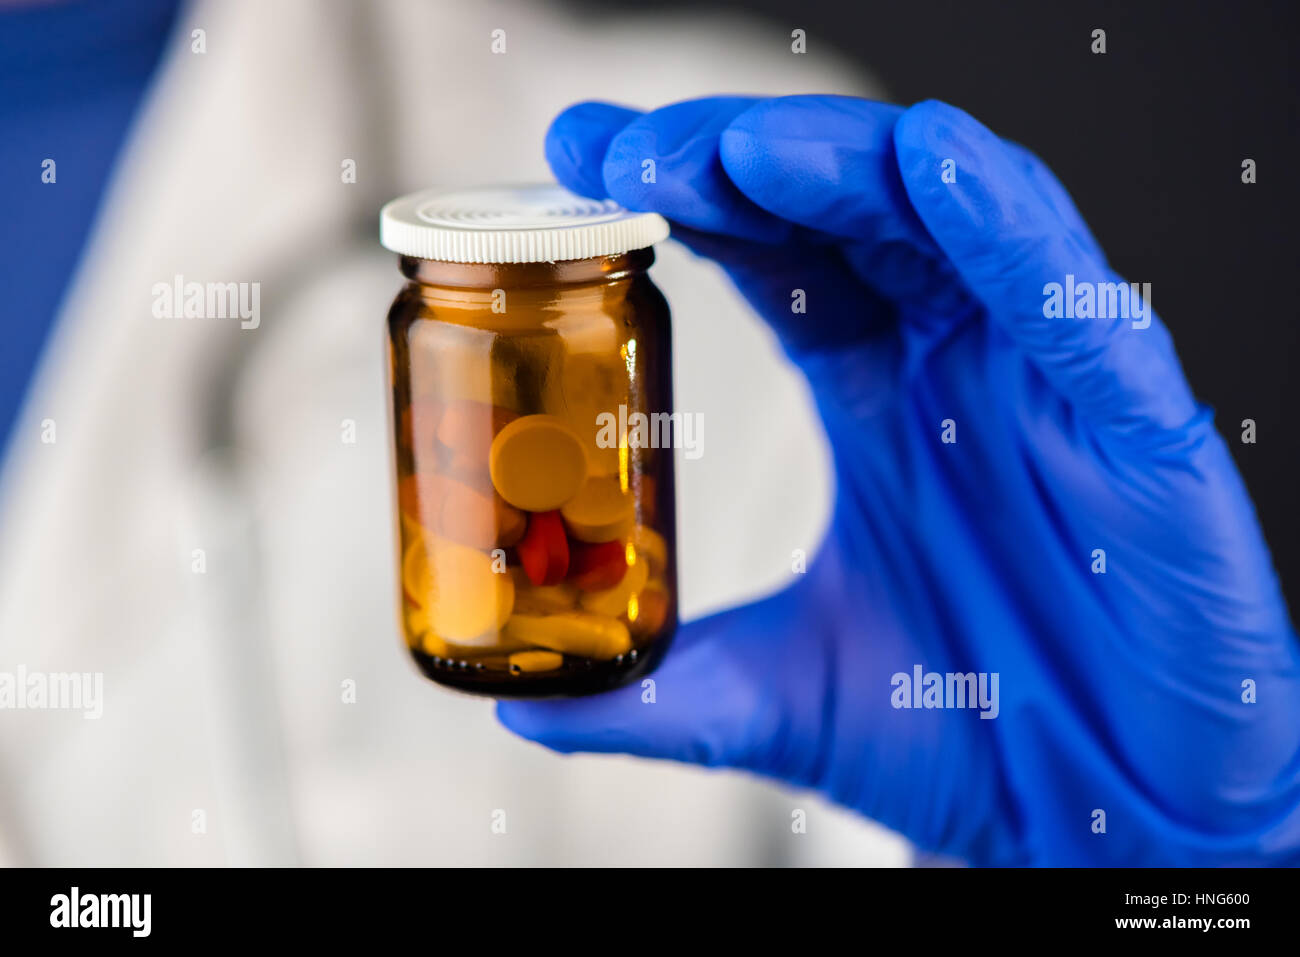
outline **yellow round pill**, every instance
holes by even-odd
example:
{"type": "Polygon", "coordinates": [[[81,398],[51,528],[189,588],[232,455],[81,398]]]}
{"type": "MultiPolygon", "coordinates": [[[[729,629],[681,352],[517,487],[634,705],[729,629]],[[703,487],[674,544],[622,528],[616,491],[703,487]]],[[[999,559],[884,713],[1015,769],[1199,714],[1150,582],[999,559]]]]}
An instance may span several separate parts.
{"type": "Polygon", "coordinates": [[[669,598],[666,586],[661,580],[651,579],[636,596],[635,602],[629,601],[626,613],[629,620],[630,631],[639,638],[658,633],[666,623],[669,604],[669,598]]]}
{"type": "Polygon", "coordinates": [[[626,434],[620,437],[613,429],[603,430],[598,428],[603,413],[616,414],[621,405],[629,405],[629,374],[626,359],[619,355],[616,329],[602,316],[601,327],[592,335],[572,336],[565,332],[567,350],[560,375],[554,378],[556,387],[547,397],[546,410],[563,418],[587,441],[588,466],[590,474],[618,476],[620,468],[620,443],[626,447],[626,434]],[[596,436],[596,441],[591,441],[588,436],[596,436]],[[599,441],[603,433],[607,441],[599,441]]]}
{"type": "Polygon", "coordinates": [[[417,607],[407,602],[404,605],[404,629],[408,644],[417,648],[428,630],[428,622],[427,615],[423,608],[417,607]]]}
{"type": "Polygon", "coordinates": [[[399,531],[401,544],[408,546],[421,539],[423,534],[422,528],[416,520],[412,518],[404,511],[399,510],[400,522],[399,531]]]}
{"type": "Polygon", "coordinates": [[[542,614],[573,609],[577,603],[577,590],[571,585],[563,582],[553,586],[534,586],[520,567],[511,567],[510,572],[514,588],[514,611],[525,614],[542,614]]]}
{"type": "Polygon", "coordinates": [[[403,565],[403,585],[426,611],[428,627],[432,634],[448,642],[467,645],[495,644],[497,627],[509,615],[513,605],[513,584],[508,575],[498,575],[493,572],[491,560],[481,552],[443,539],[435,538],[414,544],[408,550],[403,565]]]}
{"type": "Polygon", "coordinates": [[[630,565],[619,584],[611,588],[598,591],[583,593],[580,597],[580,604],[586,610],[595,614],[616,617],[627,613],[629,599],[641,591],[648,579],[648,564],[643,560],[638,560],[630,565]]]}
{"type": "MultiPolygon", "coordinates": [[[[422,607],[424,602],[424,592],[428,576],[427,553],[422,535],[414,539],[407,545],[403,554],[402,567],[402,583],[404,595],[410,602],[418,607],[422,607]]],[[[427,617],[423,622],[427,628],[427,617]]]]}
{"type": "Polygon", "coordinates": [[[421,649],[427,654],[437,657],[454,659],[464,657],[466,651],[473,653],[474,649],[452,645],[430,632],[426,632],[421,641],[421,649]]]}
{"type": "Polygon", "coordinates": [[[635,506],[633,497],[622,489],[617,476],[593,476],[588,478],[576,495],[562,506],[561,512],[570,533],[579,540],[590,543],[602,543],[625,537],[631,530],[635,521],[635,506]]]}
{"type": "Polygon", "coordinates": [[[573,429],[557,417],[539,414],[520,417],[507,425],[494,437],[489,454],[489,469],[493,485],[504,500],[514,507],[528,511],[542,512],[558,509],[577,494],[587,475],[587,459],[583,444],[573,429]]]}
{"type": "Polygon", "coordinates": [[[505,668],[508,654],[521,650],[526,650],[527,646],[517,642],[497,644],[486,646],[471,646],[451,644],[428,631],[420,640],[419,647],[425,654],[450,659],[470,659],[487,667],[505,668]]]}
{"type": "Polygon", "coordinates": [[[667,559],[667,545],[665,539],[658,533],[648,526],[640,525],[633,530],[630,539],[636,553],[648,562],[650,574],[659,575],[664,572],[667,559]]]}
{"type": "Polygon", "coordinates": [[[631,650],[631,637],[625,624],[613,618],[579,612],[567,612],[543,616],[515,614],[506,624],[504,632],[507,638],[568,654],[599,659],[608,659],[631,650]]]}
{"type": "Polygon", "coordinates": [[[494,571],[493,574],[497,581],[497,603],[496,607],[497,613],[496,625],[499,630],[510,617],[513,612],[517,594],[514,581],[508,573],[498,573],[494,571]]]}

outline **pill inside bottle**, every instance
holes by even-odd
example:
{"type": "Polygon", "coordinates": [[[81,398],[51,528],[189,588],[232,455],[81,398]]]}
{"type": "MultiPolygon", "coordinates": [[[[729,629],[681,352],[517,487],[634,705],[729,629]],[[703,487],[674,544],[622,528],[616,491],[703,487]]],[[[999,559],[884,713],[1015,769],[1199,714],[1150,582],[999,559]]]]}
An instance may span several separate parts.
{"type": "Polygon", "coordinates": [[[654,245],[668,236],[667,222],[653,214],[634,213],[547,185],[415,193],[387,204],[381,214],[381,242],[397,254],[405,280],[388,315],[399,618],[409,655],[423,674],[446,687],[496,696],[541,697],[595,693],[632,681],[654,668],[666,650],[677,622],[670,321],[666,302],[649,277],[654,245]],[[664,423],[652,443],[630,440],[626,426],[638,416],[664,423]]]}

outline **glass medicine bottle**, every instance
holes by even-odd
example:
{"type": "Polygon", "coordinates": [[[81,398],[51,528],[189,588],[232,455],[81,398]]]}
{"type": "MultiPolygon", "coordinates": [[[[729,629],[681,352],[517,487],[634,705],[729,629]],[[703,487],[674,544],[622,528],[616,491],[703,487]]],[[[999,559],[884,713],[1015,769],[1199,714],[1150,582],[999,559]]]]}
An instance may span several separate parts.
{"type": "Polygon", "coordinates": [[[397,254],[406,281],[388,316],[401,624],[409,652],[424,675],[445,686],[497,696],[575,695],[606,690],[637,678],[655,667],[676,628],[676,603],[670,323],[666,302],[647,274],[655,243],[668,236],[664,219],[573,195],[554,185],[415,194],[389,203],[381,213],[381,241],[397,254]]]}

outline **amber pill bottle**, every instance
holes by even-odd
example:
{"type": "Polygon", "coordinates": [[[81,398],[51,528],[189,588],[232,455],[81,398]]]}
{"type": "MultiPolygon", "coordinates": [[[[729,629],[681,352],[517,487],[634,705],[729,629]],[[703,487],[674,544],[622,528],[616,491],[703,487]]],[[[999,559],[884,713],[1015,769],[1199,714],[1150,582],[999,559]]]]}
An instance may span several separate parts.
{"type": "Polygon", "coordinates": [[[424,675],[444,686],[501,697],[538,697],[595,693],[630,682],[653,669],[666,650],[677,621],[670,320],[666,302],[646,272],[669,227],[660,216],[627,212],[611,202],[583,199],[552,185],[419,193],[390,202],[381,213],[381,242],[396,253],[406,282],[390,308],[388,321],[401,629],[410,655],[424,675]]]}

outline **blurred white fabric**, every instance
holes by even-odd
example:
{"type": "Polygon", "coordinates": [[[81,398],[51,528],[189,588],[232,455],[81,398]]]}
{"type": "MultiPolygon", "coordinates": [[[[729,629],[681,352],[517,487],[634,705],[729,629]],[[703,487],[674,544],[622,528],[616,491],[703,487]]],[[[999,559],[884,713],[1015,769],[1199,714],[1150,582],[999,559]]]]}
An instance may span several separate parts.
{"type": "MultiPolygon", "coordinates": [[[[501,729],[490,702],[448,693],[417,677],[397,638],[384,360],[384,314],[402,279],[376,238],[379,203],[419,187],[549,179],[540,145],[549,120],[568,103],[593,97],[645,107],[705,93],[868,92],[868,80],[811,36],[807,55],[790,53],[791,24],[649,15],[617,20],[541,3],[214,1],[188,7],[129,145],[0,475],[0,668],[104,673],[103,719],[62,711],[0,712],[0,862],[48,865],[293,864],[906,864],[902,840],[822,801],[744,776],[615,757],[558,757],[501,729]],[[261,282],[261,328],[243,331],[236,320],[154,318],[151,287],[178,274],[197,282],[261,282]],[[793,809],[808,812],[808,834],[791,834],[793,809]],[[358,183],[340,182],[343,160],[356,160],[358,183]],[[505,30],[507,53],[490,53],[492,30],[505,30]],[[192,30],[205,30],[206,54],[190,52],[192,30]],[[356,421],[356,444],[341,441],[342,420],[356,421]],[[54,420],[58,441],[41,443],[42,421],[54,420]],[[207,574],[191,572],[196,548],[206,551],[207,574]],[[506,834],[491,831],[495,810],[506,811],[506,834]],[[341,700],[346,680],[356,682],[356,704],[341,700]],[[195,810],[204,811],[206,832],[194,833],[195,810]]],[[[793,548],[814,549],[830,513],[829,453],[802,383],[716,268],[667,243],[652,274],[674,308],[677,408],[705,414],[704,457],[678,461],[681,601],[686,618],[761,595],[787,579],[793,548]]]]}

